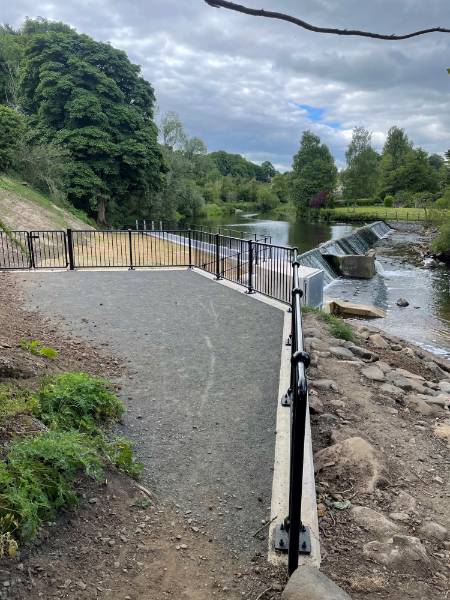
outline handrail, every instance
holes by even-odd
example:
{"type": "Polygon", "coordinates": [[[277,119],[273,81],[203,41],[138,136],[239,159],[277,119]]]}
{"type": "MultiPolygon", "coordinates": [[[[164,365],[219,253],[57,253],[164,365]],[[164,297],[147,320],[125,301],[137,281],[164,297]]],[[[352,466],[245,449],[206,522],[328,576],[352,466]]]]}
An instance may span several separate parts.
{"type": "Polygon", "coordinates": [[[290,463],[289,504],[289,513],[282,524],[278,525],[275,531],[275,548],[282,551],[288,551],[288,570],[289,576],[298,568],[299,554],[311,554],[311,543],[309,529],[303,525],[301,514],[305,436],[308,400],[308,387],[306,371],[310,363],[310,356],[304,349],[302,325],[301,300],[303,292],[300,286],[299,271],[300,263],[297,255],[292,264],[293,274],[292,305],[291,362],[290,387],[282,402],[286,406],[291,406],[291,440],[290,463]]]}

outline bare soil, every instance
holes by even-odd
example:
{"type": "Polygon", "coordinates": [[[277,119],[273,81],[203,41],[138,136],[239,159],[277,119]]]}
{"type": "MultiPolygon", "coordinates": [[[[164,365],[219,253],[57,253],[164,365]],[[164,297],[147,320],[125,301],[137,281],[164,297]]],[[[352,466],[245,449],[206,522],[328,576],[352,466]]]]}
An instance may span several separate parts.
{"type": "MultiPolygon", "coordinates": [[[[450,452],[445,442],[434,435],[433,430],[436,423],[448,421],[448,410],[437,418],[419,414],[410,409],[401,397],[397,400],[380,390],[381,383],[370,381],[361,375],[361,369],[353,362],[324,356],[309,372],[312,389],[316,379],[331,379],[337,384],[337,391],[317,389],[317,396],[323,403],[325,417],[317,414],[312,416],[312,432],[314,451],[325,448],[341,440],[356,436],[364,438],[378,451],[387,470],[385,484],[370,495],[356,492],[352,481],[346,480],[328,480],[325,473],[318,473],[316,481],[317,485],[323,571],[346,590],[354,599],[427,600],[449,598],[450,552],[448,543],[424,539],[418,531],[421,524],[430,519],[450,529],[450,452]],[[352,506],[363,506],[371,508],[389,518],[394,502],[400,492],[406,492],[416,499],[417,506],[408,522],[400,524],[401,533],[420,538],[431,561],[429,566],[420,563],[412,574],[410,569],[394,569],[372,562],[363,554],[363,545],[376,539],[373,533],[353,521],[350,508],[342,510],[334,506],[332,502],[349,500],[352,506]]],[[[404,350],[412,347],[401,341],[401,351],[375,348],[362,337],[355,337],[355,343],[376,353],[380,359],[394,368],[398,367],[420,375],[432,382],[440,381],[432,369],[424,368],[424,360],[436,358],[415,347],[413,356],[404,350]]],[[[306,315],[306,325],[320,329],[322,339],[330,346],[336,346],[336,340],[330,336],[325,325],[314,315],[306,315]]],[[[392,346],[400,340],[391,338],[392,346]]]]}
{"type": "MultiPolygon", "coordinates": [[[[106,484],[83,480],[79,482],[80,504],[77,510],[65,512],[54,522],[44,524],[36,540],[20,548],[17,558],[0,560],[0,599],[11,600],[35,600],[39,598],[77,599],[110,598],[116,600],[159,600],[167,597],[206,600],[212,598],[258,598],[262,600],[279,599],[286,580],[285,572],[267,564],[265,555],[255,555],[250,559],[233,559],[226,548],[195,526],[189,516],[175,506],[168,504],[129,478],[115,471],[109,471],[106,484]]],[[[125,371],[125,367],[103,347],[96,348],[79,339],[67,336],[67,330],[36,313],[22,309],[20,281],[5,272],[0,274],[0,383],[13,381],[20,385],[36,386],[43,375],[70,370],[79,370],[111,377],[125,371]],[[19,346],[22,338],[38,340],[61,351],[54,361],[33,355],[19,346]]],[[[4,429],[0,436],[20,427],[10,423],[8,432],[4,429]]]]}

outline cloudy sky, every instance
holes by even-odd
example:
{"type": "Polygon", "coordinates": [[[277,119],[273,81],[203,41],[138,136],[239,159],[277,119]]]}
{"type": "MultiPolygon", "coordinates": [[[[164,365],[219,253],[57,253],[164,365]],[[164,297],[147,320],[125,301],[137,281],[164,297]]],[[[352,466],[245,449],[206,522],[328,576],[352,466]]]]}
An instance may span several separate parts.
{"type": "MultiPolygon", "coordinates": [[[[255,161],[270,160],[281,169],[289,168],[303,130],[312,129],[329,145],[341,167],[353,126],[362,125],[372,130],[375,146],[381,147],[387,130],[393,123],[404,127],[415,143],[431,152],[442,152],[450,148],[450,78],[445,70],[450,66],[450,34],[433,34],[402,42],[389,42],[315,34],[286,23],[258,18],[211,8],[201,0],[18,0],[9,2],[2,2],[0,20],[18,27],[26,16],[40,16],[63,21],[99,40],[108,41],[127,52],[132,60],[142,66],[143,74],[155,86],[160,114],[170,110],[178,112],[190,135],[197,135],[205,140],[210,150],[222,149],[243,154],[255,161]]],[[[399,33],[438,25],[450,27],[449,0],[373,0],[366,2],[355,0],[247,0],[247,5],[288,12],[318,25],[366,29],[387,33],[399,33]]]]}

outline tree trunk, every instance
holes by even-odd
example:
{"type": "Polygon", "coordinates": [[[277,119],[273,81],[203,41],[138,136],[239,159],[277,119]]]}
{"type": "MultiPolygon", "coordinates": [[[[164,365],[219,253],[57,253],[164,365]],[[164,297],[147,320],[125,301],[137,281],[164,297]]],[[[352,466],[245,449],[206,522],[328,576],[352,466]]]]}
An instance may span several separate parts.
{"type": "Polygon", "coordinates": [[[106,199],[103,197],[99,197],[97,201],[97,220],[98,224],[102,225],[106,225],[106,199]]]}

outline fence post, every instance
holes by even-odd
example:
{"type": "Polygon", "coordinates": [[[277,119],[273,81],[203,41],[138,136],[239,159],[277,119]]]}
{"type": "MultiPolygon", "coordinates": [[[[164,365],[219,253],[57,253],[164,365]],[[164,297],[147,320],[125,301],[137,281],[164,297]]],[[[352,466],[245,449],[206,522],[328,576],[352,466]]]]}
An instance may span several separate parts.
{"type": "Polygon", "coordinates": [[[254,258],[253,253],[254,249],[253,246],[253,242],[252,240],[248,240],[248,251],[249,259],[248,263],[249,267],[248,274],[248,282],[247,286],[248,288],[246,292],[246,293],[251,294],[255,293],[255,290],[253,288],[253,262],[254,258]]]}
{"type": "Polygon", "coordinates": [[[129,230],[128,228],[129,247],[129,257],[130,265],[129,270],[134,270],[133,260],[132,245],[132,234],[131,227],[129,230]]]}
{"type": "Polygon", "coordinates": [[[241,256],[240,251],[237,255],[237,282],[239,283],[241,279],[241,256]]]}
{"type": "Polygon", "coordinates": [[[220,272],[220,238],[219,234],[215,234],[215,243],[216,247],[215,251],[216,257],[216,279],[219,280],[221,279],[220,272]]]}
{"type": "Polygon", "coordinates": [[[145,219],[143,221],[143,228],[145,232],[147,229],[147,223],[145,219]]]}
{"type": "Polygon", "coordinates": [[[29,252],[30,264],[30,268],[35,268],[34,251],[31,232],[27,232],[27,243],[29,252]]]}
{"type": "Polygon", "coordinates": [[[192,261],[192,232],[190,228],[189,227],[188,234],[189,252],[189,268],[191,269],[193,268],[192,261]]]}
{"type": "Polygon", "coordinates": [[[73,238],[72,229],[68,228],[70,229],[67,229],[67,244],[68,254],[69,266],[69,270],[75,270],[75,265],[73,247],[73,238]]]}

